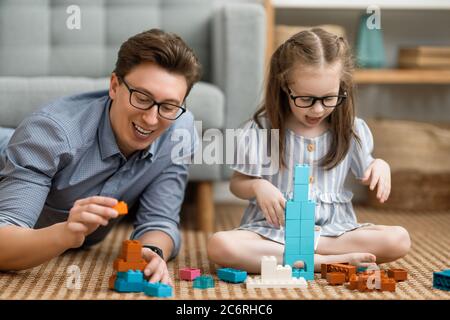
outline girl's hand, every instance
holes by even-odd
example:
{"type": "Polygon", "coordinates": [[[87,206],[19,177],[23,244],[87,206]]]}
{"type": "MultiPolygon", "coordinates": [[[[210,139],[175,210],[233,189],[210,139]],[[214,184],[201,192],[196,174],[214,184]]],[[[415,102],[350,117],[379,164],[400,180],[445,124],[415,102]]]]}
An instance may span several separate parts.
{"type": "Polygon", "coordinates": [[[284,214],[285,204],[286,200],[280,191],[272,184],[268,181],[263,179],[257,179],[253,185],[253,187],[256,197],[257,202],[263,213],[268,223],[278,228],[284,225],[284,214]]]}
{"type": "Polygon", "coordinates": [[[374,189],[376,185],[378,185],[377,194],[377,198],[379,199],[380,203],[384,203],[388,198],[390,193],[391,187],[391,181],[390,168],[387,162],[381,159],[375,159],[370,165],[366,171],[362,180],[362,184],[369,185],[370,190],[374,189]]]}
{"type": "Polygon", "coordinates": [[[148,263],[144,270],[144,275],[148,277],[151,276],[149,280],[150,283],[159,282],[169,285],[173,287],[173,284],[168,271],[166,262],[155,252],[154,252],[148,248],[142,248],[142,256],[148,263]]]}

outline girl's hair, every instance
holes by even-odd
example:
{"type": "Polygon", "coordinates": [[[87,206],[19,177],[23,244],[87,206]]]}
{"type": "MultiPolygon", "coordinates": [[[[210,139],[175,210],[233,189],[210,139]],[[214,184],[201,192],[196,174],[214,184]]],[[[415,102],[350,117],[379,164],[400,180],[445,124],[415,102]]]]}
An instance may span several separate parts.
{"type": "Polygon", "coordinates": [[[261,127],[260,117],[265,115],[272,129],[279,129],[280,146],[279,158],[280,168],[287,167],[284,160],[285,152],[285,123],[291,112],[289,106],[289,99],[287,86],[294,66],[317,67],[327,64],[341,63],[340,93],[347,92],[347,98],[330,115],[327,120],[330,124],[332,139],[329,151],[321,160],[321,164],[327,171],[338,165],[344,158],[350,148],[351,138],[354,137],[360,143],[359,139],[353,128],[355,112],[354,107],[353,82],[352,75],[354,64],[347,40],[318,28],[314,28],[310,30],[300,32],[294,35],[281,45],[274,53],[271,58],[269,73],[266,84],[264,100],[253,116],[253,120],[261,127]]]}

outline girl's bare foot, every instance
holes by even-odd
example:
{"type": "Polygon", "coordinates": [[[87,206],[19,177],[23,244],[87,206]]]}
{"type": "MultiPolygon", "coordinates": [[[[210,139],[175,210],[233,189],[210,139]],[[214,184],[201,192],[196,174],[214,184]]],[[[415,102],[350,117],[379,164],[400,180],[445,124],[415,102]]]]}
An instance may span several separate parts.
{"type": "MultiPolygon", "coordinates": [[[[314,254],[314,266],[315,272],[320,272],[321,268],[321,264],[340,263],[348,263],[360,267],[367,267],[375,264],[376,260],[376,256],[372,254],[368,253],[346,253],[348,254],[332,255],[324,255],[314,254]]],[[[294,267],[299,268],[303,268],[304,264],[303,261],[297,261],[294,265],[294,267]]]]}

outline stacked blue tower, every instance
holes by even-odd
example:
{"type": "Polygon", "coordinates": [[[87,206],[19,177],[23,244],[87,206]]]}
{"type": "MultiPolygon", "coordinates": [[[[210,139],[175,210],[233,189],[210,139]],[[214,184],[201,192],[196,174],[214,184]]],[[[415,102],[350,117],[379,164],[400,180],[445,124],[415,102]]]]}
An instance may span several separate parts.
{"type": "Polygon", "coordinates": [[[293,275],[305,278],[305,280],[314,280],[314,237],[315,215],[315,202],[308,199],[309,189],[309,173],[310,169],[308,165],[296,165],[294,176],[294,198],[286,202],[285,213],[285,240],[284,265],[290,265],[293,267],[294,263],[299,260],[304,261],[305,265],[303,269],[298,270],[293,268],[293,275]]]}

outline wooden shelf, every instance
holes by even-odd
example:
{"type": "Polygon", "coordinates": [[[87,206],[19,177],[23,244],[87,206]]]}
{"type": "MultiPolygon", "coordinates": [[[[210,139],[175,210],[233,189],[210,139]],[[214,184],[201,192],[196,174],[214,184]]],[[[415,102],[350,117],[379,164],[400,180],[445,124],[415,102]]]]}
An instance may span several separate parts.
{"type": "Polygon", "coordinates": [[[356,83],[361,84],[450,84],[450,69],[437,69],[433,70],[411,69],[359,69],[355,71],[354,78],[356,83]]]}
{"type": "Polygon", "coordinates": [[[382,9],[403,10],[439,10],[443,9],[446,10],[450,9],[450,2],[446,0],[430,0],[426,1],[422,0],[345,0],[347,1],[339,0],[271,0],[272,4],[275,8],[298,8],[321,9],[365,9],[372,5],[376,5],[382,9]]]}

